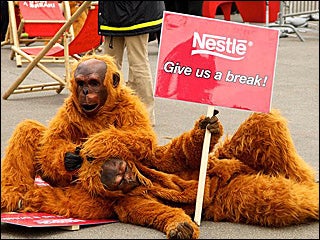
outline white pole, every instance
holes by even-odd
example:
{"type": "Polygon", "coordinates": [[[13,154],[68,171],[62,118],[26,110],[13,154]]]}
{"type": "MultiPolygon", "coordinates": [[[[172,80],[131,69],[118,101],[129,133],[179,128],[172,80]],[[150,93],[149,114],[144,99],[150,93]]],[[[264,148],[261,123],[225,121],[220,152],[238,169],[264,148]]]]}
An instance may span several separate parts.
{"type": "Polygon", "coordinates": [[[268,27],[269,23],[269,1],[266,1],[266,27],[268,27]]]}
{"type": "MultiPolygon", "coordinates": [[[[211,135],[210,131],[207,128],[205,131],[204,141],[203,144],[201,160],[199,176],[198,186],[196,203],[194,220],[197,225],[200,226],[202,209],[204,193],[206,175],[208,159],[210,143],[211,135]]],[[[208,106],[207,115],[209,117],[213,116],[214,110],[214,106],[208,106]]]]}

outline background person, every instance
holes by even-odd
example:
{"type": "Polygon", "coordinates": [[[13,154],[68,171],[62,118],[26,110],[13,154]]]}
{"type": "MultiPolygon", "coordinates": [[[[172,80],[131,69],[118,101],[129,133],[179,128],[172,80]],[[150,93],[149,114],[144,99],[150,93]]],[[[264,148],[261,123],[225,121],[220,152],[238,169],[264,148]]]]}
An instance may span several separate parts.
{"type": "Polygon", "coordinates": [[[158,32],[161,28],[163,13],[165,9],[163,1],[99,1],[99,16],[98,20],[99,28],[99,34],[105,36],[104,47],[104,53],[108,54],[114,57],[119,68],[122,69],[123,55],[126,47],[129,69],[129,74],[126,85],[133,89],[147,107],[152,125],[155,125],[155,121],[153,87],[153,82],[148,55],[148,47],[149,33],[158,32]]]}

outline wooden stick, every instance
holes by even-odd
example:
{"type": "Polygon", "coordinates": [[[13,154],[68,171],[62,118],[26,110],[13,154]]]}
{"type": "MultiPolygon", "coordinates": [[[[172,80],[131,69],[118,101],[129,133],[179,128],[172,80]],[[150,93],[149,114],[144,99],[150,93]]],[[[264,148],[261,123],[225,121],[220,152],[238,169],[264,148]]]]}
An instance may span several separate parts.
{"type": "MultiPolygon", "coordinates": [[[[206,128],[204,139],[202,151],[201,161],[200,168],[198,186],[196,203],[194,220],[197,225],[200,226],[202,209],[204,193],[206,175],[208,159],[209,149],[210,145],[211,135],[210,131],[206,128]]],[[[214,106],[208,106],[207,115],[208,117],[212,117],[214,112],[214,106]]]]}
{"type": "Polygon", "coordinates": [[[60,228],[66,230],[73,231],[80,230],[80,225],[74,225],[70,226],[62,226],[58,228],[60,228]]]}

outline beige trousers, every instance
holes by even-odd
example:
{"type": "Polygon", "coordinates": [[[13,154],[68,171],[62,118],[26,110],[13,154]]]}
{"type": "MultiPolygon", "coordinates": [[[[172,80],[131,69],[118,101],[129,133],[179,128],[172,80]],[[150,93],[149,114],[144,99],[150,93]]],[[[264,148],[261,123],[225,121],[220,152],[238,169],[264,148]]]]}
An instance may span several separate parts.
{"type": "Polygon", "coordinates": [[[154,101],[153,90],[153,81],[148,55],[148,40],[149,34],[143,34],[139,35],[133,36],[116,37],[112,37],[112,43],[110,43],[111,37],[105,37],[104,48],[104,53],[108,54],[114,57],[120,70],[122,69],[123,57],[125,48],[126,47],[129,70],[128,78],[126,82],[127,86],[131,87],[146,106],[150,116],[151,124],[155,125],[154,101]],[[109,48],[109,44],[112,44],[113,48],[109,48]]]}

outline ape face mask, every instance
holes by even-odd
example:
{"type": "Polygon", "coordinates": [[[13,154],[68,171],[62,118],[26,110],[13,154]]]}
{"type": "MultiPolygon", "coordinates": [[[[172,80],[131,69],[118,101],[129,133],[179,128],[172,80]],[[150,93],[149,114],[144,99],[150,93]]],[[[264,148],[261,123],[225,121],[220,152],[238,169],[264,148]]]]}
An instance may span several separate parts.
{"type": "Polygon", "coordinates": [[[139,185],[138,179],[137,179],[130,166],[124,161],[120,159],[116,158],[111,158],[102,165],[101,176],[101,181],[102,183],[108,190],[113,191],[120,190],[124,193],[126,193],[130,191],[134,188],[139,185]]]}
{"type": "Polygon", "coordinates": [[[90,59],[79,64],[75,72],[74,76],[76,84],[76,93],[78,101],[81,107],[81,110],[85,113],[87,117],[93,117],[105,103],[107,99],[108,95],[106,86],[104,86],[104,80],[107,69],[107,65],[103,61],[96,59],[90,59]]]}

